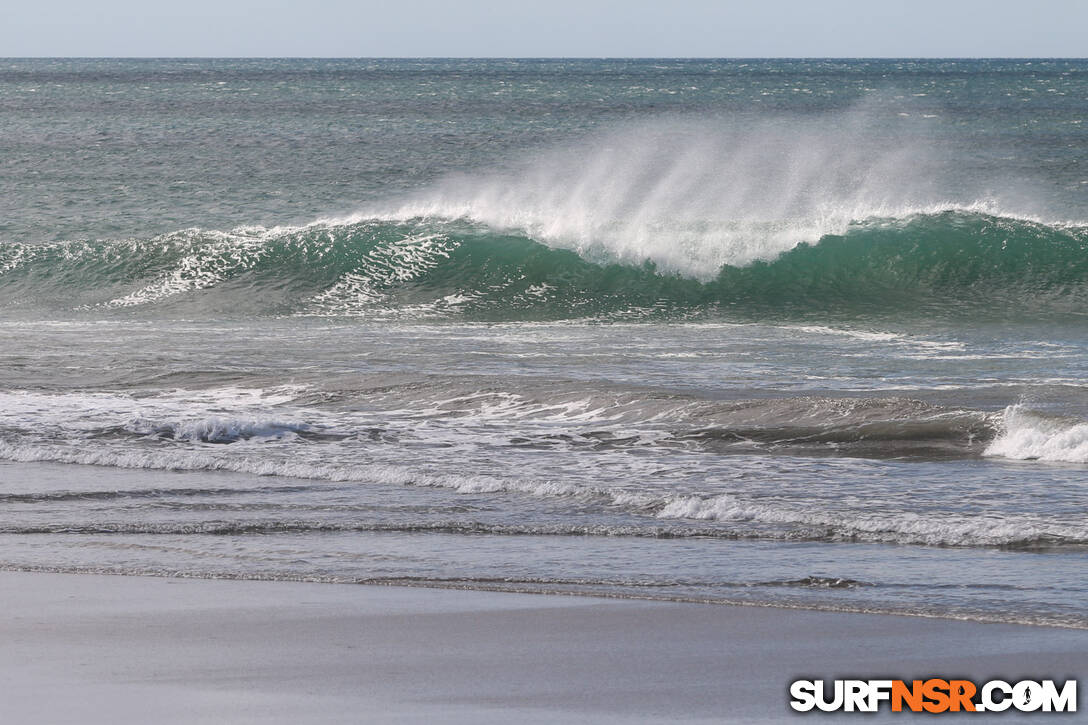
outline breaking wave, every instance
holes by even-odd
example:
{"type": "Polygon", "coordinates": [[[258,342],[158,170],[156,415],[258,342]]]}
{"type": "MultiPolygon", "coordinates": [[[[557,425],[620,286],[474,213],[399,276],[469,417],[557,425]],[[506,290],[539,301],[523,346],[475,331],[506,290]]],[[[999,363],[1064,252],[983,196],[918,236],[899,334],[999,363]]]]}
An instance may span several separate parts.
{"type": "Polygon", "coordinates": [[[737,228],[702,223],[698,249],[682,242],[649,246],[640,255],[631,249],[569,248],[562,241],[524,229],[492,227],[472,218],[413,217],[399,220],[371,218],[286,229],[241,229],[230,232],[184,230],[145,240],[66,242],[34,245],[0,244],[0,308],[122,310],[165,315],[302,315],[482,319],[547,319],[713,313],[818,315],[828,312],[940,315],[1083,315],[1088,304],[1088,226],[1050,224],[958,208],[896,217],[872,217],[852,222],[841,231],[781,245],[750,227],[743,250],[735,251],[737,228]],[[703,254],[717,243],[723,264],[703,254]]]}
{"type": "Polygon", "coordinates": [[[1001,418],[1001,429],[999,434],[985,450],[985,455],[1024,460],[1038,460],[1075,463],[1088,463],[1088,422],[1062,417],[1048,416],[1028,409],[1019,404],[1007,407],[1001,418]]]}

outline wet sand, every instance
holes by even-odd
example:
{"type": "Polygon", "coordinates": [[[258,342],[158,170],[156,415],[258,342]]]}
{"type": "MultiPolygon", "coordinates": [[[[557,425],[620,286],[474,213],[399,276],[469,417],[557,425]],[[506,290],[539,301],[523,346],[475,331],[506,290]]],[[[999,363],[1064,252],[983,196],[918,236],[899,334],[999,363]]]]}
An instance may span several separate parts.
{"type": "MultiPolygon", "coordinates": [[[[795,678],[963,676],[973,679],[1070,678],[1088,674],[1088,631],[881,615],[397,587],[1,572],[0,693],[5,722],[92,723],[181,723],[530,722],[535,723],[776,722],[789,717],[787,686],[795,678]]],[[[1001,722],[1017,722],[1017,714],[1005,713],[1001,722]]]]}

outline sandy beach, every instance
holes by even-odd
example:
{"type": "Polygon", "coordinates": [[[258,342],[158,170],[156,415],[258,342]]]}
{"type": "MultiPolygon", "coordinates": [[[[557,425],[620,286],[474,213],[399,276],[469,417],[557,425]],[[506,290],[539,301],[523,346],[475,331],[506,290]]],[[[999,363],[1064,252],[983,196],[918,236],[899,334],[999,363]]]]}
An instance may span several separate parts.
{"type": "MultiPolygon", "coordinates": [[[[7,722],[69,723],[584,722],[775,722],[789,717],[787,684],[797,677],[956,675],[977,680],[1083,676],[1088,670],[1088,631],[893,616],[397,587],[3,572],[0,695],[7,722]]],[[[1002,722],[1018,720],[1008,712],[1002,722]]]]}

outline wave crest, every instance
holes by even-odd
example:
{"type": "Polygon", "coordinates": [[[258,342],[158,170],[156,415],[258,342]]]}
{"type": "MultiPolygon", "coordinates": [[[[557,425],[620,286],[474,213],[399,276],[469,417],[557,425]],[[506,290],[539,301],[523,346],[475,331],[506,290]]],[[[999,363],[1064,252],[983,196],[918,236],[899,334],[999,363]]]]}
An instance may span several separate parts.
{"type": "Polygon", "coordinates": [[[1088,423],[1081,420],[1051,417],[1030,410],[1019,404],[1007,407],[1002,416],[1000,433],[985,450],[984,455],[1023,460],[1038,460],[1074,463],[1088,463],[1088,423]]]}
{"type": "Polygon", "coordinates": [[[591,261],[569,250],[553,248],[528,236],[456,219],[367,220],[284,229],[242,229],[229,233],[186,230],[147,240],[61,243],[31,246],[0,246],[0,307],[71,307],[73,298],[86,310],[128,309],[156,314],[301,315],[428,318],[452,316],[487,319],[649,316],[662,314],[785,313],[809,317],[827,312],[1014,315],[1083,314],[1088,304],[1088,226],[1058,225],[968,211],[949,210],[937,213],[863,220],[813,243],[799,243],[769,259],[721,267],[711,280],[700,280],[659,269],[649,257],[628,265],[620,257],[591,261]]]}

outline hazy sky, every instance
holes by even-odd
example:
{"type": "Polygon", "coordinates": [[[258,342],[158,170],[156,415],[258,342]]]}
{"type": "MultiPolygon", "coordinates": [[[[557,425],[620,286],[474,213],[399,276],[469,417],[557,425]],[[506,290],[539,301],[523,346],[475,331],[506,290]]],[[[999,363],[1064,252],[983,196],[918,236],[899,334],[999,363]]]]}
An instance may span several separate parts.
{"type": "Polygon", "coordinates": [[[1088,0],[674,0],[647,2],[636,0],[297,0],[11,0],[4,9],[0,30],[0,56],[329,56],[336,57],[499,56],[780,57],[979,56],[1088,57],[1088,0]]]}

